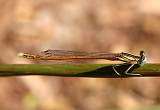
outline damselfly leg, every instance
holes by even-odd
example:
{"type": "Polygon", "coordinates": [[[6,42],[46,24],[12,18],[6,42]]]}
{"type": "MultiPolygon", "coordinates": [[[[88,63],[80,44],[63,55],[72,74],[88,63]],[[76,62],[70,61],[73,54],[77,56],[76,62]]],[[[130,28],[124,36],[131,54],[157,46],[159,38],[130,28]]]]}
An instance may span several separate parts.
{"type": "Polygon", "coordinates": [[[129,54],[125,53],[124,55],[123,53],[121,57],[120,55],[120,59],[126,61],[126,64],[131,64],[124,72],[125,73],[119,73],[116,69],[115,67],[120,66],[123,64],[117,64],[112,66],[115,73],[119,76],[123,75],[121,74],[130,75],[137,76],[141,76],[141,74],[137,74],[129,72],[130,70],[134,68],[135,65],[138,65],[139,67],[143,66],[145,62],[145,58],[144,51],[140,51],[140,56],[138,60],[136,60],[137,56],[136,56],[129,54]],[[137,62],[132,64],[132,61],[136,61],[137,62]],[[132,60],[130,60],[131,58],[132,60]],[[135,60],[133,60],[134,58],[135,60]]]}
{"type": "Polygon", "coordinates": [[[118,76],[127,75],[127,76],[130,75],[136,76],[140,76],[142,74],[137,74],[129,72],[132,68],[133,69],[136,64],[131,64],[123,73],[117,72],[119,71],[115,68],[118,66],[122,66],[120,65],[114,65],[112,66],[114,71],[118,76]]]}

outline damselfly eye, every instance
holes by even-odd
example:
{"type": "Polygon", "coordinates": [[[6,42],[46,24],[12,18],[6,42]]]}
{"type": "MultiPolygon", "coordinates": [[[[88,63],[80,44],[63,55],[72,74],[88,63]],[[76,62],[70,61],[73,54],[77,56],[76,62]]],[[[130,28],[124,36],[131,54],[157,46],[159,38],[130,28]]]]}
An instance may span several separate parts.
{"type": "Polygon", "coordinates": [[[142,49],[140,52],[140,56],[144,55],[144,51],[142,49]]]}

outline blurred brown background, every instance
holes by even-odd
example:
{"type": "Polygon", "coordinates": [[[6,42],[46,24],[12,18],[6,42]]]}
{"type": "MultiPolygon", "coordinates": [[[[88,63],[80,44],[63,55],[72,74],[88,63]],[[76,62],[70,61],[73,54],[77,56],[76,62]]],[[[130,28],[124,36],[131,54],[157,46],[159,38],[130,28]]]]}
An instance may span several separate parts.
{"type": "MultiPolygon", "coordinates": [[[[12,64],[17,63],[23,63],[28,64],[34,62],[16,57],[18,52],[29,52],[27,53],[37,52],[48,49],[63,49],[67,50],[90,51],[123,52],[131,52],[135,54],[138,54],[140,50],[144,50],[147,56],[148,62],[156,63],[160,62],[159,50],[160,46],[160,0],[0,0],[0,46],[1,50],[0,59],[0,63],[12,64]]],[[[66,78],[34,76],[27,76],[25,77],[14,77],[0,78],[0,110],[151,110],[149,109],[156,110],[160,109],[160,80],[157,78],[131,78],[120,80],[122,79],[99,79],[77,78],[66,78]]]]}

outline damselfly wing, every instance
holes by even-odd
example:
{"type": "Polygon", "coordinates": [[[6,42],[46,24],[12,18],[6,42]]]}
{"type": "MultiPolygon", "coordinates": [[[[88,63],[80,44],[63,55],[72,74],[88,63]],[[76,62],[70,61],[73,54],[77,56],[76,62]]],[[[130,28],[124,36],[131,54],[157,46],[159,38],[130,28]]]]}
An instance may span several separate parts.
{"type": "Polygon", "coordinates": [[[43,51],[37,54],[20,53],[19,56],[23,57],[24,58],[36,60],[79,60],[77,59],[83,60],[90,59],[88,60],[97,59],[103,59],[113,61],[120,61],[128,63],[134,64],[138,63],[141,57],[142,56],[138,56],[128,53],[123,53],[125,52],[119,53],[114,53],[98,52],[82,52],[76,51],[60,50],[45,50],[47,51],[43,51]]]}

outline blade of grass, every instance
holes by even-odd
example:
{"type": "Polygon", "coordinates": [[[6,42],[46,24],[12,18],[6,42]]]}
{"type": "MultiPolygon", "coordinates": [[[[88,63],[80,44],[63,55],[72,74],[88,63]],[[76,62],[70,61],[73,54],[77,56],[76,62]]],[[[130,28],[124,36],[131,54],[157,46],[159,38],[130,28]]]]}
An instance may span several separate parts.
{"type": "MultiPolygon", "coordinates": [[[[12,76],[31,75],[45,75],[54,76],[73,77],[85,77],[106,78],[116,78],[118,77],[113,70],[112,65],[110,64],[52,64],[48,65],[42,64],[0,64],[0,77],[5,76],[12,76]]],[[[141,74],[141,77],[152,76],[156,76],[156,77],[160,76],[160,64],[145,64],[144,66],[133,70],[132,73],[137,73],[141,74]]],[[[125,76],[120,76],[123,77],[127,77],[125,76]]],[[[140,76],[136,76],[134,77],[138,77],[140,76]]],[[[128,77],[130,77],[129,75],[128,77]]],[[[133,77],[132,75],[131,77],[133,77]]]]}

